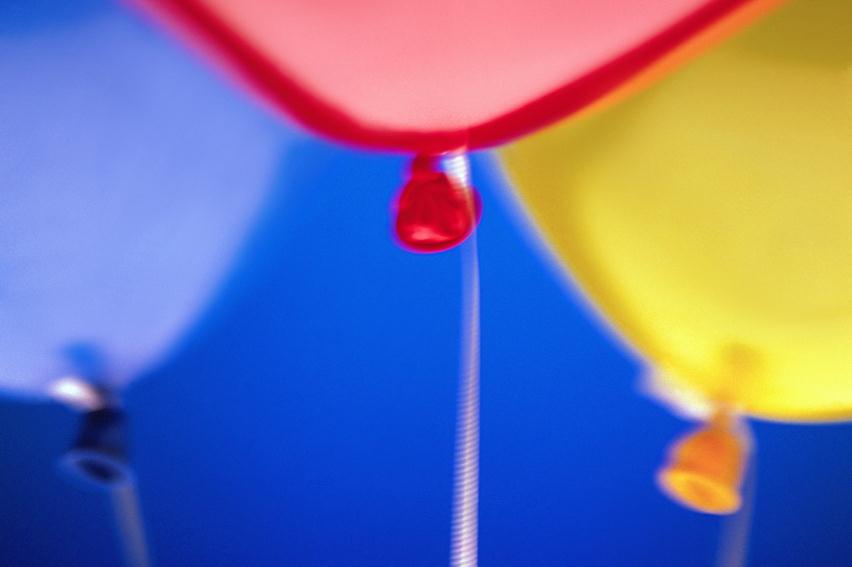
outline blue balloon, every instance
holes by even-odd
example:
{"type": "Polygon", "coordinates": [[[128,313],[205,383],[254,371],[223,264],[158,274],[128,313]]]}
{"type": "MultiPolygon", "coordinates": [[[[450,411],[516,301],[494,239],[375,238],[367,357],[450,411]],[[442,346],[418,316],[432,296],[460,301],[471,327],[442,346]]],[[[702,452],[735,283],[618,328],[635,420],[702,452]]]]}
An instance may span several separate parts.
{"type": "Polygon", "coordinates": [[[117,6],[87,6],[79,18],[41,19],[23,17],[17,28],[8,17],[0,31],[0,244],[0,391],[42,398],[47,384],[70,373],[119,389],[164,358],[182,339],[211,301],[237,259],[280,165],[279,157],[293,135],[137,15],[117,6]]]}

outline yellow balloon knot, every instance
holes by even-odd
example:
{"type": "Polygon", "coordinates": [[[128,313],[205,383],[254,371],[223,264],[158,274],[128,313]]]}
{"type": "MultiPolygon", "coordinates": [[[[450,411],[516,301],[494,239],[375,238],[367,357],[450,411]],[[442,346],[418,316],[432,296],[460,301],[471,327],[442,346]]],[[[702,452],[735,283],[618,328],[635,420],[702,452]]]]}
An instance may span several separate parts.
{"type": "Polygon", "coordinates": [[[716,417],[705,426],[681,438],[670,448],[668,462],[659,472],[657,478],[660,488],[674,500],[691,509],[710,514],[731,514],[739,509],[741,502],[740,491],[748,449],[748,442],[729,417],[716,417]]]}

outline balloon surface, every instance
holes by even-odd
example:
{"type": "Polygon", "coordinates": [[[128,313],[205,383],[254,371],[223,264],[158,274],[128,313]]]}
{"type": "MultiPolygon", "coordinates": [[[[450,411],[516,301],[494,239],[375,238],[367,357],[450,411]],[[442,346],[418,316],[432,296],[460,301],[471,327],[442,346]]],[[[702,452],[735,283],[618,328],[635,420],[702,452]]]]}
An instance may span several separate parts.
{"type": "Polygon", "coordinates": [[[41,397],[48,383],[70,373],[120,388],[162,359],[192,327],[230,269],[268,191],[270,177],[276,171],[284,137],[282,129],[246,104],[132,13],[97,13],[55,23],[38,21],[26,29],[0,35],[0,74],[5,78],[0,94],[0,365],[0,391],[41,397]]]}
{"type": "Polygon", "coordinates": [[[557,256],[616,329],[665,376],[669,387],[698,393],[710,403],[768,419],[813,421],[852,418],[852,120],[852,3],[847,0],[798,0],[783,7],[733,39],[628,101],[544,132],[506,149],[502,157],[523,203],[557,256]]]}
{"type": "Polygon", "coordinates": [[[221,61],[273,105],[318,132],[341,141],[380,148],[425,153],[435,153],[496,145],[567,116],[673,59],[722,28],[739,24],[774,5],[780,0],[606,0],[590,2],[584,0],[534,1],[442,0],[403,2],[392,0],[136,0],[221,61]]]}

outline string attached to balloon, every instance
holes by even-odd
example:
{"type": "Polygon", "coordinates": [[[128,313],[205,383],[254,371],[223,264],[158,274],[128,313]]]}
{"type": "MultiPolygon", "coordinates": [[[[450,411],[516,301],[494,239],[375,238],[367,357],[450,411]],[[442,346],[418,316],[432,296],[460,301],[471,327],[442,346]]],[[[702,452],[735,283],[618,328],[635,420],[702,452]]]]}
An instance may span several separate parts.
{"type": "Polygon", "coordinates": [[[395,235],[400,246],[412,252],[431,253],[448,250],[461,244],[463,300],[462,304],[461,355],[457,407],[451,529],[450,564],[454,567],[475,567],[478,561],[479,407],[479,270],[475,229],[481,217],[482,208],[480,196],[471,185],[468,158],[463,153],[444,159],[445,172],[440,169],[440,160],[434,156],[420,155],[412,161],[409,179],[398,195],[395,205],[395,235]]]}
{"type": "MultiPolygon", "coordinates": [[[[473,227],[468,239],[461,248],[463,301],[462,306],[462,341],[456,428],[450,564],[454,567],[475,567],[478,563],[478,512],[479,478],[480,392],[480,311],[478,251],[475,231],[473,227]]],[[[446,160],[446,168],[450,178],[467,189],[467,204],[468,218],[478,220],[481,209],[477,195],[470,185],[470,174],[468,158],[464,155],[456,155],[446,160]]]]}
{"type": "Polygon", "coordinates": [[[117,529],[118,530],[127,567],[150,567],[151,563],[139,501],[135,482],[132,481],[110,488],[110,497],[117,529]]]}
{"type": "Polygon", "coordinates": [[[724,518],[717,557],[716,567],[743,567],[747,566],[748,549],[754,509],[757,486],[757,464],[756,451],[752,450],[747,465],[746,477],[742,490],[742,504],[740,510],[735,514],[724,518]]]}
{"type": "Polygon", "coordinates": [[[482,213],[481,199],[471,183],[469,159],[464,153],[457,153],[442,160],[435,156],[418,156],[412,163],[409,179],[396,200],[394,226],[396,238],[401,247],[415,253],[431,253],[447,250],[460,245],[462,268],[461,345],[456,424],[452,511],[450,565],[454,567],[475,567],[478,563],[478,525],[480,405],[479,364],[480,340],[479,271],[476,228],[482,213]]]}

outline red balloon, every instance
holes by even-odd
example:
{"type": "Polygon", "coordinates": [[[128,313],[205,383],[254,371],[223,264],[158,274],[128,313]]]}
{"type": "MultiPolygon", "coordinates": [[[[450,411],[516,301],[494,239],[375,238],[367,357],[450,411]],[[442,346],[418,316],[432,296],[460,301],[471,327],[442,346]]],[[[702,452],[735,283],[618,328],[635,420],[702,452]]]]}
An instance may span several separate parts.
{"type": "Polygon", "coordinates": [[[265,99],[313,130],[336,140],[369,147],[432,154],[498,145],[579,111],[644,72],[699,35],[761,5],[776,4],[778,0],[224,0],[137,0],[219,59],[265,99]]]}
{"type": "Polygon", "coordinates": [[[478,194],[471,188],[457,186],[435,167],[431,156],[498,145],[564,118],[608,96],[626,92],[685,58],[696,48],[783,0],[132,0],[144,6],[214,58],[280,112],[286,113],[312,130],[339,141],[374,148],[420,154],[397,201],[396,236],[402,247],[419,253],[445,250],[462,242],[474,229],[481,211],[478,194]],[[423,163],[433,164],[421,171],[423,163]]]}

